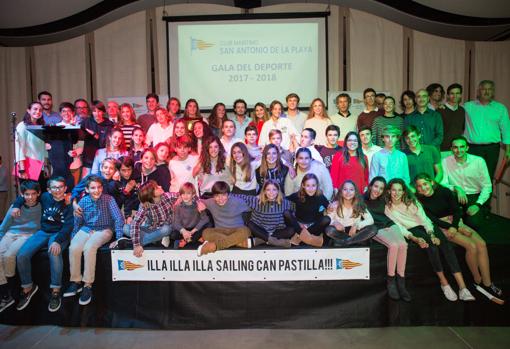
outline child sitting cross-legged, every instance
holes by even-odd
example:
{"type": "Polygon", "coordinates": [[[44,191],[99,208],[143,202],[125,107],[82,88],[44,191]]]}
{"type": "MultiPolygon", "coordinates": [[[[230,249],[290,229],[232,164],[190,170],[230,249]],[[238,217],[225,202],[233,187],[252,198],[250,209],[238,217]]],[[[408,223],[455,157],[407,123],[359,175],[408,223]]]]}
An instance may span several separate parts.
{"type": "Polygon", "coordinates": [[[41,206],[38,201],[41,192],[39,183],[34,181],[24,181],[20,187],[24,202],[19,217],[11,217],[12,207],[6,214],[0,227],[0,312],[14,304],[14,299],[9,292],[8,279],[14,277],[16,269],[16,254],[23,245],[34,233],[40,229],[41,210],[41,206]]]}
{"type": "Polygon", "coordinates": [[[180,200],[174,204],[174,212],[171,239],[175,241],[174,247],[183,247],[189,243],[198,243],[201,239],[203,230],[209,226],[209,219],[206,212],[198,210],[196,201],[197,197],[195,186],[189,182],[185,182],[179,190],[180,200]]]}
{"type": "Polygon", "coordinates": [[[214,221],[214,228],[208,228],[204,230],[203,237],[205,241],[198,249],[198,256],[214,252],[234,246],[246,248],[251,248],[250,231],[245,225],[243,218],[243,213],[248,212],[250,209],[243,200],[230,195],[230,187],[226,182],[218,181],[213,185],[212,190],[213,198],[205,200],[199,202],[199,209],[204,210],[207,208],[210,212],[214,221]]]}
{"type": "Polygon", "coordinates": [[[114,228],[117,238],[122,237],[122,232],[124,220],[123,216],[113,197],[107,194],[103,194],[103,179],[97,176],[88,176],[86,190],[88,195],[83,197],[78,204],[82,209],[82,216],[75,216],[73,235],[69,250],[70,271],[71,275],[70,278],[71,284],[62,296],[67,297],[74,296],[81,291],[79,302],[80,306],[89,304],[92,298],[92,287],[95,277],[95,271],[97,250],[111,239],[113,234],[112,231],[114,228]],[[84,258],[84,266],[83,277],[81,273],[81,263],[82,253],[84,258]],[[84,281],[84,287],[81,286],[84,281]]]}
{"type": "Polygon", "coordinates": [[[256,196],[232,194],[233,197],[239,197],[243,199],[252,210],[251,218],[247,225],[254,238],[254,246],[265,243],[275,246],[289,248],[291,247],[291,239],[294,244],[298,245],[300,241],[297,235],[300,231],[295,231],[293,224],[296,220],[292,213],[292,206],[291,202],[284,198],[277,180],[267,179],[263,185],[260,194],[256,196]]]}

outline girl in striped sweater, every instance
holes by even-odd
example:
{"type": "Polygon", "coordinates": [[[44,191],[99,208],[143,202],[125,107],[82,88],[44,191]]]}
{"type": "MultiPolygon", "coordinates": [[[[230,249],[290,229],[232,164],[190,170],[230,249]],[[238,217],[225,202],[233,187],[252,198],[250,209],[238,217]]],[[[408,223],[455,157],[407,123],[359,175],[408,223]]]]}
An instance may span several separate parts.
{"type": "Polygon", "coordinates": [[[243,199],[252,210],[251,214],[251,218],[247,225],[255,239],[254,245],[266,243],[270,245],[289,248],[291,247],[291,240],[299,244],[293,237],[297,234],[292,226],[292,221],[296,220],[291,211],[291,203],[286,199],[283,196],[278,182],[272,179],[268,179],[263,185],[259,196],[243,195],[233,195],[243,199]]]}

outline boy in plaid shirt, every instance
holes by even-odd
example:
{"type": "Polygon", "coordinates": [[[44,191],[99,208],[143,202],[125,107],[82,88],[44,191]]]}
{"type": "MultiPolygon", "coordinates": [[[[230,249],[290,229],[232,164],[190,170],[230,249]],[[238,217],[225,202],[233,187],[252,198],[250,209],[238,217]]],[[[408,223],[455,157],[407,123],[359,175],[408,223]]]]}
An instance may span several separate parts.
{"type": "Polygon", "coordinates": [[[65,297],[70,297],[82,292],[78,304],[85,305],[89,304],[92,298],[92,287],[95,277],[95,268],[96,264],[97,250],[111,239],[113,234],[112,229],[113,227],[117,238],[122,237],[122,232],[124,220],[123,216],[113,197],[107,194],[103,194],[103,179],[98,176],[92,175],[87,178],[86,191],[88,195],[84,196],[78,204],[82,210],[82,216],[75,216],[74,223],[73,237],[69,249],[69,254],[71,279],[71,284],[63,295],[65,297]],[[84,259],[84,271],[82,277],[81,270],[81,258],[83,253],[84,259]],[[84,281],[84,287],[81,286],[84,281]]]}

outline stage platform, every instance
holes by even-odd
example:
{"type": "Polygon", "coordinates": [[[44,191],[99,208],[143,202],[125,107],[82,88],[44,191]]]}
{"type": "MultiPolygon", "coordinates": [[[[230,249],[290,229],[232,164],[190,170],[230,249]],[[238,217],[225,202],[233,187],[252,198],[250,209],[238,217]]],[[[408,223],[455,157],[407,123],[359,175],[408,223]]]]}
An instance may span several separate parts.
{"type": "MultiPolygon", "coordinates": [[[[77,297],[65,298],[60,310],[54,314],[47,311],[49,295],[49,270],[48,261],[43,250],[35,256],[33,262],[34,280],[41,288],[25,311],[17,311],[14,306],[0,314],[0,323],[12,325],[48,325],[90,327],[133,328],[190,330],[197,329],[268,328],[326,328],[404,326],[510,326],[510,307],[508,303],[502,306],[493,303],[472,289],[477,300],[473,302],[449,302],[444,297],[424,251],[413,244],[409,245],[407,268],[407,286],[414,300],[409,303],[392,301],[387,297],[385,285],[386,265],[386,248],[372,241],[370,261],[370,280],[337,281],[221,282],[112,282],[110,252],[107,248],[99,251],[93,302],[87,306],[79,306],[77,297]]],[[[506,295],[510,294],[510,233],[504,221],[496,217],[485,230],[490,233],[482,233],[487,242],[491,261],[492,278],[504,290],[506,295]]],[[[472,279],[464,260],[464,251],[456,246],[456,250],[467,284],[472,285],[472,279]]],[[[15,280],[11,287],[18,293],[19,282],[15,280]]],[[[66,259],[64,280],[68,280],[68,263],[66,259]]],[[[457,291],[453,277],[446,273],[453,287],[457,291]]]]}

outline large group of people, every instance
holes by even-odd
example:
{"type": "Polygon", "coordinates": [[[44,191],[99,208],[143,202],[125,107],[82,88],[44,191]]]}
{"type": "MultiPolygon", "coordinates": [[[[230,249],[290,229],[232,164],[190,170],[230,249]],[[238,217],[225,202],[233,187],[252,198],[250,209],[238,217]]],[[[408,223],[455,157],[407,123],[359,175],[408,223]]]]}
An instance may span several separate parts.
{"type": "Polygon", "coordinates": [[[27,307],[39,287],[32,282],[31,258],[43,245],[48,247],[51,273],[49,311],[54,312],[61,307],[61,298],[79,295],[79,303],[85,305],[91,302],[98,248],[106,244],[109,248],[132,249],[135,256],[141,257],[147,245],[165,248],[196,248],[199,256],[233,247],[250,248],[263,245],[291,248],[299,245],[344,247],[367,243],[372,239],[387,247],[387,289],[390,299],[412,301],[405,282],[405,273],[408,241],[425,250],[447,300],[474,301],[465,278],[473,279],[473,288],[501,305],[503,292],[491,279],[487,247],[479,233],[488,217],[492,180],[496,168],[500,143],[506,145],[505,158],[510,159],[510,121],[506,107],[494,100],[494,82],[485,80],[479,83],[478,99],[461,104],[462,86],[454,83],[445,90],[439,83],[417,91],[404,91],[400,98],[401,113],[396,112],[396,99],[367,88],[363,93],[365,109],[359,116],[349,112],[351,97],[344,92],[336,98],[337,114],[329,116],[320,97],[313,100],[307,113],[299,109],[299,96],[291,92],[283,103],[274,99],[268,107],[259,101],[248,116],[246,102],[240,98],[232,104],[233,115],[228,115],[225,104],[217,103],[208,117],[203,115],[196,100],[188,99],[182,112],[180,100],[172,96],[165,107],[160,105],[158,95],[151,93],[146,96],[147,113],[137,116],[131,105],[78,99],[74,103],[61,102],[58,113],[52,110],[52,95],[46,91],[39,93],[38,100],[29,104],[24,118],[16,128],[16,175],[20,182],[20,195],[11,206],[0,227],[0,312],[15,303],[7,285],[18,269],[22,291],[16,307],[21,310],[27,307]],[[62,291],[62,250],[69,248],[70,279],[62,291]],[[452,244],[463,246],[470,276],[463,276],[452,244]],[[29,130],[33,125],[50,125],[48,133],[43,141],[29,130]],[[457,284],[458,293],[451,287],[446,277],[441,254],[457,284]]]}

